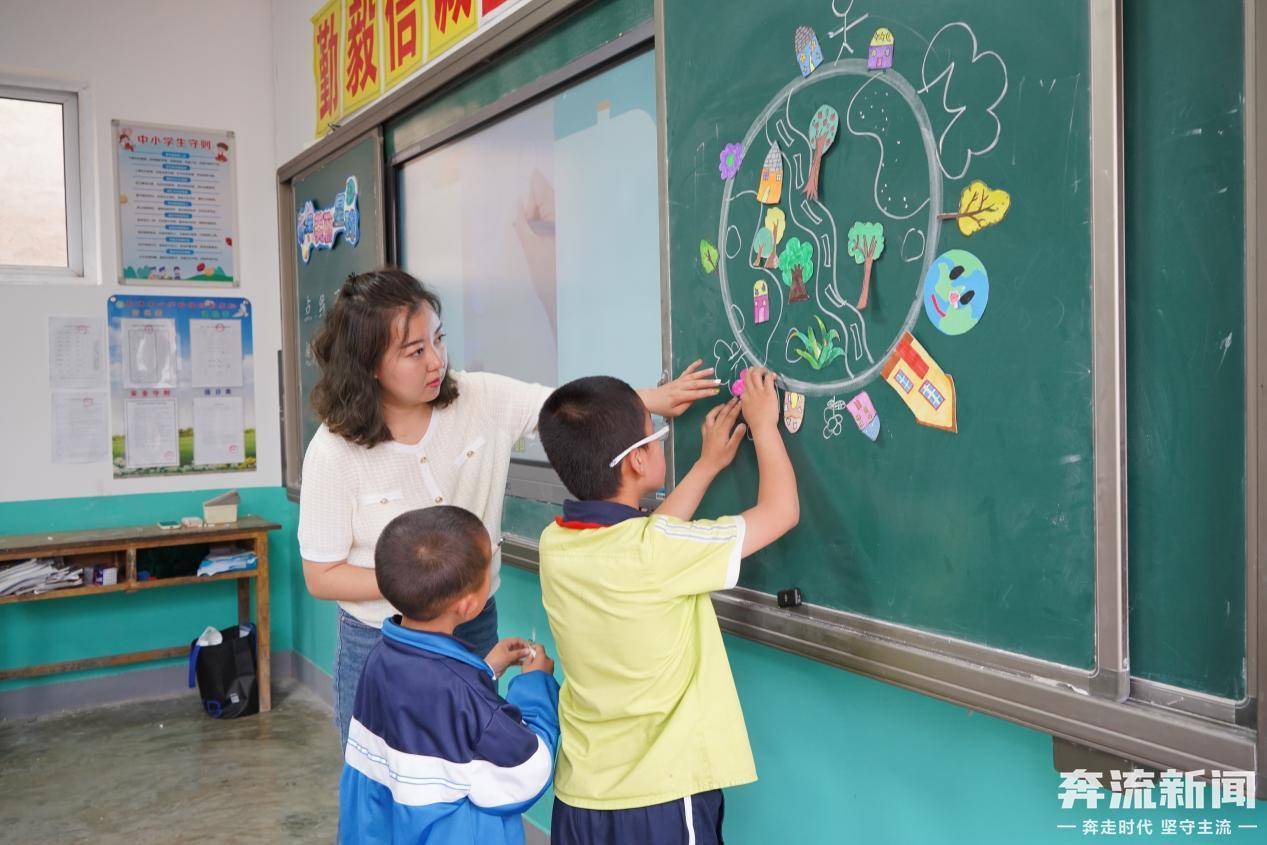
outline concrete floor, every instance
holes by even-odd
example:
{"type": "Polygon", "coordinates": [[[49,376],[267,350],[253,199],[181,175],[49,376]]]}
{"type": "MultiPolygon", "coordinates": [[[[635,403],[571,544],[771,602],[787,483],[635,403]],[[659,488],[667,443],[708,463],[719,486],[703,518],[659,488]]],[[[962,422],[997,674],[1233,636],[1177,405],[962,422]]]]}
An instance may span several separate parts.
{"type": "Polygon", "coordinates": [[[305,688],[291,682],[275,685],[271,713],[220,722],[204,717],[194,696],[96,709],[29,720],[0,721],[0,843],[128,843],[134,845],[217,842],[234,843],[333,842],[337,823],[337,797],[341,758],[329,707],[305,688]]]}

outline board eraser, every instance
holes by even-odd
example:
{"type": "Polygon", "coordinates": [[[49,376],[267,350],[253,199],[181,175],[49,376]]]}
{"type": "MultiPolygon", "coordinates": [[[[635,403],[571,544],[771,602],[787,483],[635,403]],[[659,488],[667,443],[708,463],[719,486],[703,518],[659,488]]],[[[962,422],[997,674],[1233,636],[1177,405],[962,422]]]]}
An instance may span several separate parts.
{"type": "Polygon", "coordinates": [[[782,590],[777,593],[777,602],[779,607],[784,608],[796,607],[802,605],[802,594],[799,588],[793,587],[788,589],[782,590]]]}

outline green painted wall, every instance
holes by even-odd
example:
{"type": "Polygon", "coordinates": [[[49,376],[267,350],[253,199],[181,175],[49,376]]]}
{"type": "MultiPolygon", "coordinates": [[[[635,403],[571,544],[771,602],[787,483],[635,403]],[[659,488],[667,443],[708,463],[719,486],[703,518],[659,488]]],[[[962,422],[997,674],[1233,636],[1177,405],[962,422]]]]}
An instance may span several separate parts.
{"type": "MultiPolygon", "coordinates": [[[[236,589],[231,583],[162,589],[131,594],[121,593],[0,606],[0,669],[180,645],[194,639],[208,624],[223,628],[236,622],[236,589]]],[[[89,529],[143,524],[201,514],[201,503],[220,490],[194,491],[0,503],[0,534],[89,529]]],[[[295,614],[296,589],[303,590],[295,537],[298,509],[288,501],[282,487],[241,488],[240,514],[254,514],[284,525],[270,536],[270,628],[274,652],[295,648],[298,618],[306,623],[315,612],[305,601],[297,618],[295,614]]],[[[97,670],[0,684],[0,691],[26,685],[67,681],[120,670],[97,670]]],[[[310,641],[304,628],[304,645],[319,653],[319,638],[310,641]]],[[[162,664],[152,663],[129,667],[126,671],[162,664]]]]}
{"type": "MultiPolygon", "coordinates": [[[[906,690],[728,635],[726,643],[758,769],[758,783],[726,791],[725,836],[730,845],[846,843],[1004,845],[1066,844],[1084,839],[1080,827],[1084,819],[1113,820],[1152,818],[1157,839],[1162,818],[1231,821],[1234,834],[1226,841],[1250,843],[1267,827],[1267,808],[1197,812],[1109,810],[1061,810],[1058,798],[1060,779],[1053,767],[1050,736],[906,690]],[[1259,830],[1236,830],[1238,824],[1258,824],[1259,830]],[[1079,830],[1057,829],[1058,824],[1079,824],[1079,830]]],[[[533,627],[552,654],[557,654],[546,623],[536,575],[505,567],[498,599],[501,635],[528,635],[533,627]]],[[[544,798],[527,815],[537,826],[549,829],[551,796],[544,798]]]]}
{"type": "MultiPolygon", "coordinates": [[[[1145,817],[1134,811],[1061,811],[1057,798],[1059,779],[1051,764],[1051,741],[1048,735],[728,635],[727,646],[761,780],[727,792],[726,841],[740,845],[786,840],[801,843],[871,842],[880,843],[1066,843],[1083,837],[1080,831],[1057,829],[1056,824],[1081,824],[1086,817],[1119,820],[1145,817]]],[[[192,638],[207,624],[230,625],[236,612],[232,587],[219,585],[8,606],[0,610],[0,668],[177,644],[192,638]]],[[[306,592],[294,539],[298,510],[281,488],[243,488],[243,510],[283,523],[270,542],[272,629],[276,650],[294,649],[328,673],[334,664],[334,603],[313,600],[306,592]]],[[[0,533],[126,525],[196,513],[201,501],[215,490],[0,504],[0,533]]],[[[506,566],[498,596],[501,635],[535,635],[557,655],[540,600],[537,576],[506,566]]],[[[1159,832],[1161,818],[1219,820],[1267,828],[1267,809],[1210,811],[1198,815],[1153,810],[1149,815],[1159,832]]],[[[529,537],[552,515],[554,509],[521,500],[508,502],[506,528],[529,537]]],[[[553,795],[548,795],[527,813],[533,823],[548,830],[553,795]]],[[[1235,830],[1231,842],[1251,842],[1259,831],[1235,830]]]]}

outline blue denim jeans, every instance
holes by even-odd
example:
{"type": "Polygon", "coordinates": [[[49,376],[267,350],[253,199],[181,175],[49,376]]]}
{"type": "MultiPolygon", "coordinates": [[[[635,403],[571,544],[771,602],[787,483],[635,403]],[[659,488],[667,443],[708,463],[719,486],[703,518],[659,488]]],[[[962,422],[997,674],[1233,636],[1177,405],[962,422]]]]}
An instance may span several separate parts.
{"type": "MultiPolygon", "coordinates": [[[[356,693],[362,671],[371,650],[381,637],[381,630],[366,625],[341,608],[338,611],[338,621],[333,680],[333,692],[335,721],[340,733],[340,750],[345,747],[356,693]]],[[[483,657],[498,643],[496,600],[491,596],[479,616],[455,628],[454,636],[467,644],[474,653],[483,657]]]]}

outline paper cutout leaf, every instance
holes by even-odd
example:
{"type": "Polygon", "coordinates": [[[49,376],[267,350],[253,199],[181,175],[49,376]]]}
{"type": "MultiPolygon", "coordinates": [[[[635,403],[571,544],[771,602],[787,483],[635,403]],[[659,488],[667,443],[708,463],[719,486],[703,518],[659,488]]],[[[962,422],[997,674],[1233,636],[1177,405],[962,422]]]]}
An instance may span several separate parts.
{"type": "Polygon", "coordinates": [[[701,264],[706,273],[713,273],[716,269],[719,257],[718,250],[706,240],[701,240],[700,245],[700,258],[701,264]]]}
{"type": "Polygon", "coordinates": [[[970,236],[983,229],[1001,222],[1010,208],[1011,199],[1007,192],[999,189],[990,189],[983,181],[975,180],[962,191],[958,214],[952,215],[957,221],[959,229],[964,236],[970,236]]]}

